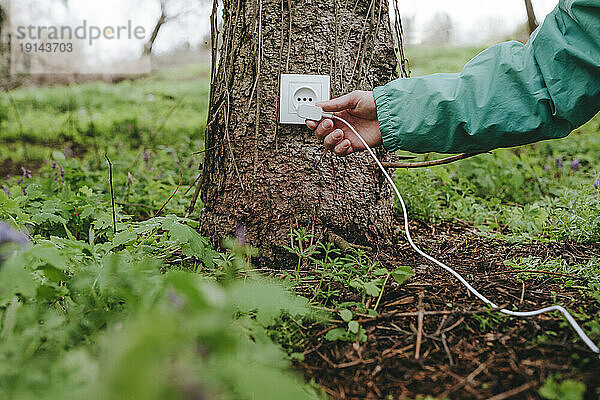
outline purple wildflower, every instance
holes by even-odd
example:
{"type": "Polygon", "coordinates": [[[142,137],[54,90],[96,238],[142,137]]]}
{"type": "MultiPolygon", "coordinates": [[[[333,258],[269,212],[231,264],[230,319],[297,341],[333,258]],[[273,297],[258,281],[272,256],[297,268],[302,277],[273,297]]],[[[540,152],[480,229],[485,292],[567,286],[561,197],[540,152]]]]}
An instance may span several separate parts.
{"type": "Polygon", "coordinates": [[[5,223],[0,223],[0,243],[5,243],[10,242],[19,244],[23,245],[28,243],[29,241],[26,235],[14,229],[5,223]]]}
{"type": "Polygon", "coordinates": [[[570,164],[571,169],[575,172],[577,172],[580,167],[581,167],[581,163],[579,159],[575,158],[577,159],[572,160],[570,164]]]}
{"type": "Polygon", "coordinates": [[[559,156],[557,158],[556,156],[555,164],[557,168],[561,168],[563,167],[563,163],[562,158],[563,157],[559,156]]]}
{"type": "Polygon", "coordinates": [[[239,244],[244,245],[247,243],[247,233],[245,225],[242,223],[238,223],[236,227],[236,239],[239,244]]]}
{"type": "Polygon", "coordinates": [[[31,170],[29,170],[23,167],[21,167],[21,168],[23,175],[24,178],[31,179],[32,177],[31,170]]]}
{"type": "Polygon", "coordinates": [[[3,185],[2,184],[1,189],[7,194],[5,195],[11,196],[11,194],[7,187],[3,185]]]}

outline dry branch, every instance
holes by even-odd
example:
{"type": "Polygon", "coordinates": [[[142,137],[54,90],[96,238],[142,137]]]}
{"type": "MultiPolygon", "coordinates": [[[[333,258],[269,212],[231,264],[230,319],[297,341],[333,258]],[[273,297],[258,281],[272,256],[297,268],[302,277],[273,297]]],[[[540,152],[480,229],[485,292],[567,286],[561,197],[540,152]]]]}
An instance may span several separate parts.
{"type": "Polygon", "coordinates": [[[436,160],[417,162],[404,163],[396,162],[382,162],[382,165],[386,168],[419,168],[435,166],[447,164],[457,161],[462,160],[476,156],[484,153],[467,153],[436,160]]]}

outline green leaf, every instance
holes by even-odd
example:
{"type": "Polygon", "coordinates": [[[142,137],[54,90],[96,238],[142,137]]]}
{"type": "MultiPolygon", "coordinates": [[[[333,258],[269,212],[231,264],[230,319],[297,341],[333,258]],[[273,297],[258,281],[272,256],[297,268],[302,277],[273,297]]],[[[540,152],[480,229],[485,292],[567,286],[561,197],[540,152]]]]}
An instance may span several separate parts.
{"type": "Polygon", "coordinates": [[[188,256],[202,258],[205,256],[205,248],[206,246],[205,239],[192,228],[180,222],[176,216],[172,215],[167,215],[162,223],[162,228],[168,231],[171,239],[181,245],[183,253],[188,256]]]}
{"type": "Polygon", "coordinates": [[[330,341],[346,340],[347,336],[347,331],[343,328],[335,328],[326,333],[328,334],[326,334],[325,338],[330,341]]]}
{"type": "Polygon", "coordinates": [[[203,309],[208,306],[208,300],[201,289],[201,285],[203,284],[202,280],[199,276],[190,274],[190,273],[182,271],[170,271],[166,276],[166,280],[170,283],[177,294],[183,296],[182,300],[187,299],[196,310],[203,309]]]}
{"type": "Polygon", "coordinates": [[[353,317],[353,313],[350,310],[344,309],[340,311],[340,315],[343,321],[347,322],[351,321],[353,317]]]}
{"type": "Polygon", "coordinates": [[[388,270],[384,268],[378,268],[373,271],[373,275],[376,276],[384,276],[388,274],[388,270]]]}
{"type": "Polygon", "coordinates": [[[45,222],[51,222],[56,223],[62,225],[62,224],[66,224],[67,221],[62,216],[54,214],[47,212],[40,212],[32,216],[32,221],[39,225],[45,222]]]}
{"type": "Polygon", "coordinates": [[[364,289],[366,293],[370,296],[375,297],[379,295],[380,291],[379,287],[375,284],[376,283],[372,281],[364,284],[364,289]]]}
{"type": "Polygon", "coordinates": [[[52,158],[55,160],[60,161],[64,161],[66,158],[63,152],[56,150],[52,152],[52,158]]]}
{"type": "Polygon", "coordinates": [[[6,306],[17,293],[27,298],[31,298],[35,295],[38,284],[35,280],[32,273],[27,269],[25,263],[26,263],[21,254],[17,254],[8,259],[2,266],[0,269],[0,306],[6,306]]]}
{"type": "Polygon", "coordinates": [[[409,280],[409,279],[415,275],[411,267],[409,266],[401,266],[397,268],[391,273],[391,274],[394,279],[398,284],[402,284],[409,280]]]}
{"type": "Polygon", "coordinates": [[[363,289],[363,285],[364,286],[362,282],[356,279],[354,279],[348,283],[353,288],[357,290],[359,290],[363,289]]]}
{"type": "Polygon", "coordinates": [[[539,394],[544,398],[550,400],[583,400],[586,388],[586,384],[569,379],[567,379],[559,383],[552,378],[547,379],[539,390],[539,394]]]}
{"type": "Polygon", "coordinates": [[[137,240],[137,234],[133,232],[121,231],[123,232],[120,232],[114,237],[113,242],[111,247],[116,248],[120,246],[125,244],[129,244],[137,240]]]}
{"type": "Polygon", "coordinates": [[[66,269],[67,262],[65,258],[59,252],[55,245],[49,242],[36,245],[30,254],[44,262],[58,269],[62,270],[66,269]]]}
{"type": "Polygon", "coordinates": [[[173,239],[181,243],[186,243],[194,238],[195,231],[187,225],[181,224],[178,220],[176,216],[172,215],[167,215],[162,223],[162,228],[168,231],[173,239]]]}
{"type": "Polygon", "coordinates": [[[67,281],[68,277],[64,272],[64,271],[53,266],[48,265],[44,265],[36,269],[42,272],[46,278],[52,282],[57,283],[57,284],[62,281],[67,281]]]}
{"type": "Polygon", "coordinates": [[[2,339],[6,339],[12,335],[16,323],[17,317],[17,310],[23,305],[19,301],[17,297],[14,297],[8,306],[4,315],[4,319],[2,329],[0,336],[2,339]]]}
{"type": "Polygon", "coordinates": [[[348,323],[348,328],[350,332],[356,334],[359,330],[360,325],[359,325],[358,321],[351,321],[349,322],[348,323]]]}
{"type": "Polygon", "coordinates": [[[286,289],[278,282],[267,279],[257,277],[237,281],[229,286],[230,293],[232,293],[233,302],[237,309],[242,312],[247,312],[254,311],[257,322],[264,326],[271,324],[284,312],[294,315],[305,315],[308,311],[307,305],[308,300],[299,296],[295,296],[286,289]]]}

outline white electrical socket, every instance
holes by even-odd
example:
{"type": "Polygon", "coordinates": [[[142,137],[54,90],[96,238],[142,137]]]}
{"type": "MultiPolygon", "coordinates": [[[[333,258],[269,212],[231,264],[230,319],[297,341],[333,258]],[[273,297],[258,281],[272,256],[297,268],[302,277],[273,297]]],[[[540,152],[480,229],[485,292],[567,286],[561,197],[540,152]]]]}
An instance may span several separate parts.
{"type": "Polygon", "coordinates": [[[330,76],[325,75],[282,74],[280,85],[280,123],[285,124],[304,124],[306,121],[297,115],[297,107],[301,104],[314,104],[321,101],[325,101],[330,99],[330,76]]]}

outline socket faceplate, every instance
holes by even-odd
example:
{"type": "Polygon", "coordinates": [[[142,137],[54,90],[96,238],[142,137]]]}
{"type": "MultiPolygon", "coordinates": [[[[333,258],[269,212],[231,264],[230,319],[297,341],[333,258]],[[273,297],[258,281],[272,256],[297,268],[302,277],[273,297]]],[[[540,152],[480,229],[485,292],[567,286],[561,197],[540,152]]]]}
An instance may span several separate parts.
{"type": "Polygon", "coordinates": [[[296,115],[297,107],[301,104],[315,104],[316,102],[330,100],[330,76],[324,75],[282,74],[280,86],[280,123],[285,124],[304,124],[304,120],[296,115]]]}

